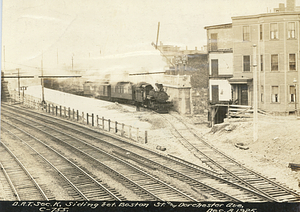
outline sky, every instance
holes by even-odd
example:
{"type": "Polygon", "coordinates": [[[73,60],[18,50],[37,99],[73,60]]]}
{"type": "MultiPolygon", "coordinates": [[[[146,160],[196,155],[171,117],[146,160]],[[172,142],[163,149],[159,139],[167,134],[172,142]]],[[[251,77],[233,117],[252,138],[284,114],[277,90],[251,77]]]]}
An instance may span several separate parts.
{"type": "MultiPolygon", "coordinates": [[[[2,0],[2,71],[11,72],[19,67],[23,73],[40,72],[42,66],[45,74],[60,74],[67,70],[83,70],[90,74],[104,73],[123,70],[127,72],[152,71],[161,71],[165,65],[159,53],[150,43],[156,41],[158,22],[160,22],[159,40],[165,44],[175,45],[190,49],[200,48],[207,43],[205,26],[227,23],[231,23],[231,17],[264,13],[272,11],[280,3],[286,3],[285,0],[176,0],[53,0],[2,0]]],[[[300,0],[296,0],[296,5],[300,5],[300,0]]]]}

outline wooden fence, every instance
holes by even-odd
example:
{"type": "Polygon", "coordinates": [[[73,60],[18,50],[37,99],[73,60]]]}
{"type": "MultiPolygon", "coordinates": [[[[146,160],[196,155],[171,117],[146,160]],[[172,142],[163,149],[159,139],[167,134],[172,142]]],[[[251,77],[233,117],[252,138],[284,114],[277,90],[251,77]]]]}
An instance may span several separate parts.
{"type": "Polygon", "coordinates": [[[80,123],[106,131],[111,132],[122,137],[124,137],[140,143],[148,143],[148,138],[147,131],[143,131],[138,128],[115,121],[108,119],[106,119],[102,116],[96,115],[92,113],[87,113],[67,107],[63,106],[50,102],[43,104],[40,98],[34,97],[30,95],[19,95],[17,91],[11,91],[10,104],[20,104],[25,107],[37,110],[42,111],[51,115],[63,118],[80,123]]]}

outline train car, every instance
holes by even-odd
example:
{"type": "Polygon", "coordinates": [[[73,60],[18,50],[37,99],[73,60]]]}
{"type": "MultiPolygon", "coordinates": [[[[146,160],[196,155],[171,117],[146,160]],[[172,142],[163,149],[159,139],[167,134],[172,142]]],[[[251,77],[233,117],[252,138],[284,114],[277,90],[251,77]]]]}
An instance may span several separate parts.
{"type": "Polygon", "coordinates": [[[119,82],[115,84],[112,84],[111,87],[111,101],[116,101],[122,103],[124,103],[133,104],[135,100],[134,97],[134,90],[132,89],[133,85],[133,83],[131,82],[119,82]]]}
{"type": "Polygon", "coordinates": [[[99,82],[101,83],[96,82],[86,81],[83,86],[84,96],[93,97],[99,99],[107,100],[111,100],[111,85],[106,82],[99,82]]]}
{"type": "Polygon", "coordinates": [[[172,106],[172,102],[168,101],[169,97],[167,93],[164,90],[162,84],[156,84],[156,89],[150,84],[146,82],[141,82],[137,84],[133,84],[132,82],[121,81],[123,82],[112,83],[110,84],[107,82],[103,83],[91,82],[86,82],[84,86],[84,92],[86,96],[91,96],[99,99],[117,102],[129,104],[134,104],[138,107],[145,107],[151,109],[160,113],[165,113],[169,112],[169,111],[172,106]]]}
{"type": "Polygon", "coordinates": [[[90,97],[94,96],[94,83],[89,81],[86,81],[83,86],[84,97],[85,96],[90,97]]]}
{"type": "Polygon", "coordinates": [[[103,100],[107,100],[111,101],[111,85],[107,83],[103,84],[100,84],[98,88],[98,92],[96,98],[103,100]]]}

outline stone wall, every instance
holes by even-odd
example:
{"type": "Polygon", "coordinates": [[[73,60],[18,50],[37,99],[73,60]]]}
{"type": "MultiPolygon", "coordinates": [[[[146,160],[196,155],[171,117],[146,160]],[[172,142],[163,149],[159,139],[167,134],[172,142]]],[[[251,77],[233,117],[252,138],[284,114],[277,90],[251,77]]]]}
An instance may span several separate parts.
{"type": "Polygon", "coordinates": [[[193,88],[191,89],[192,105],[192,110],[193,114],[199,114],[205,116],[203,117],[207,117],[208,115],[208,88],[193,88]]]}
{"type": "Polygon", "coordinates": [[[172,85],[177,88],[168,88],[169,93],[174,103],[174,109],[183,114],[192,114],[199,115],[207,117],[208,111],[208,91],[209,77],[209,73],[208,54],[187,54],[187,62],[186,67],[184,63],[178,64],[177,69],[169,70],[167,73],[170,75],[166,75],[165,79],[169,78],[173,80],[173,82],[166,81],[166,85],[172,85]]]}
{"type": "Polygon", "coordinates": [[[192,88],[191,93],[192,103],[192,107],[191,109],[193,114],[204,115],[202,116],[207,117],[208,111],[208,90],[209,76],[209,72],[208,55],[206,54],[199,54],[195,55],[188,55],[188,71],[191,76],[191,84],[192,88]]]}

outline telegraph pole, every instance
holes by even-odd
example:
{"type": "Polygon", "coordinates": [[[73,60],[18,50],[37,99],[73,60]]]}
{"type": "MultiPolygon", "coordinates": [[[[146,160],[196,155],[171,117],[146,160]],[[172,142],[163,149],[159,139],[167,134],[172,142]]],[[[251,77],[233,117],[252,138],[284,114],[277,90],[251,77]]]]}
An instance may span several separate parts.
{"type": "Polygon", "coordinates": [[[257,65],[256,44],[253,44],[253,142],[256,142],[258,139],[258,128],[257,124],[258,119],[257,112],[258,105],[257,98],[257,65]]]}
{"type": "Polygon", "coordinates": [[[42,78],[41,78],[42,92],[42,104],[46,103],[45,102],[44,97],[44,85],[43,70],[43,56],[42,54],[41,67],[41,74],[42,78]]]}
{"type": "Polygon", "coordinates": [[[18,74],[18,93],[20,99],[20,79],[19,70],[21,69],[17,68],[18,74]]]}
{"type": "Polygon", "coordinates": [[[157,50],[158,40],[159,36],[160,22],[158,22],[158,27],[157,34],[156,45],[155,46],[157,50]]]}

